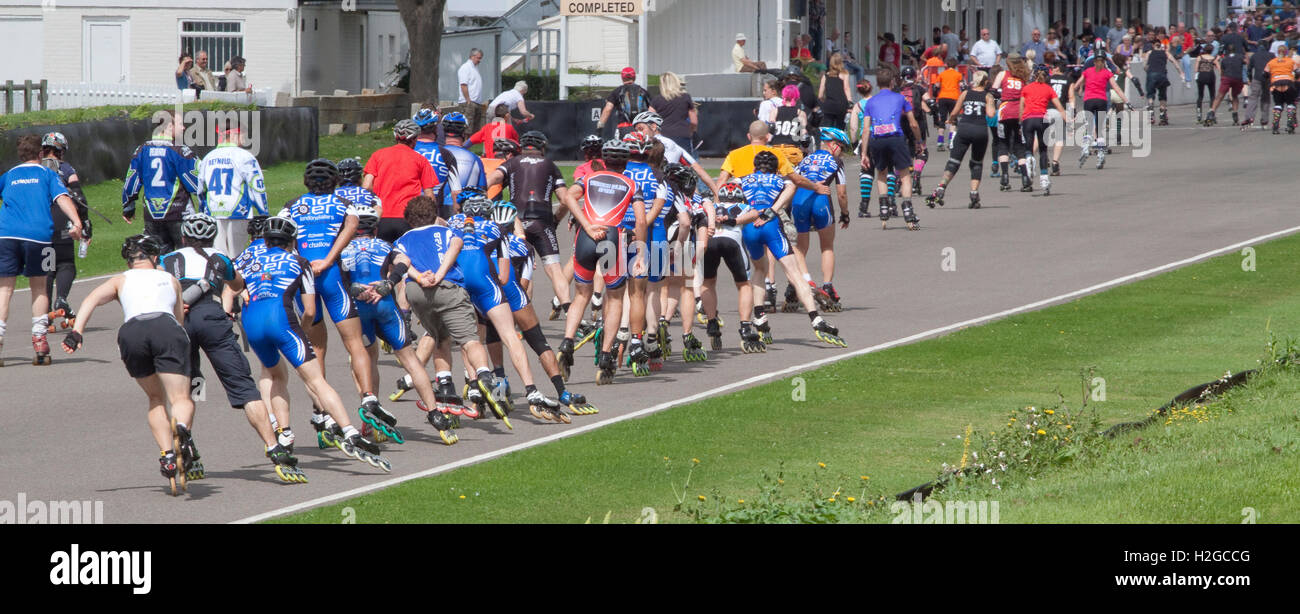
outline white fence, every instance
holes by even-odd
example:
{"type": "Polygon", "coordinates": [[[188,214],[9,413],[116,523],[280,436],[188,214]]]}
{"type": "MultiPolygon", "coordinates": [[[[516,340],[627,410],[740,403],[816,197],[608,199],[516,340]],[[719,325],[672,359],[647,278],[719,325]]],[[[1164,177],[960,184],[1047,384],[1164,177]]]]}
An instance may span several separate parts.
{"type": "MultiPolygon", "coordinates": [[[[93,83],[49,83],[46,108],[51,110],[116,105],[170,104],[194,102],[197,97],[194,89],[181,90],[164,85],[148,85],[93,83]]],[[[218,101],[242,104],[256,104],[262,106],[274,105],[274,92],[269,89],[259,89],[251,93],[203,91],[198,99],[204,101],[218,101]]],[[[13,113],[40,109],[39,97],[32,95],[31,109],[24,108],[22,96],[15,97],[13,113]]]]}

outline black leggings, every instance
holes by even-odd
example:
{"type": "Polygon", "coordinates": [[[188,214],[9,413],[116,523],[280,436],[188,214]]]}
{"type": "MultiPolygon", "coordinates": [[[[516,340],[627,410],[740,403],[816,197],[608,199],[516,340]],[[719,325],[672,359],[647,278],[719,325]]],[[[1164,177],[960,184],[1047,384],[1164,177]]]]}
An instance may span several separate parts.
{"type": "Polygon", "coordinates": [[[1018,118],[999,121],[1000,137],[995,145],[996,155],[999,157],[1010,154],[1011,160],[1018,160],[1024,157],[1027,145],[1022,139],[1020,122],[1018,118]]]}
{"type": "Polygon", "coordinates": [[[969,147],[971,156],[969,164],[972,180],[980,180],[982,176],[982,167],[988,145],[989,133],[981,126],[958,126],[956,133],[951,146],[949,159],[945,167],[945,172],[955,175],[969,147]]]}
{"type": "Polygon", "coordinates": [[[47,294],[52,304],[56,297],[66,301],[77,272],[74,248],[75,243],[53,243],[56,260],[55,270],[54,274],[46,276],[46,288],[47,294]],[[57,295],[55,294],[57,282],[57,295]]]}
{"type": "Polygon", "coordinates": [[[1197,103],[1198,107],[1202,105],[1203,100],[1207,97],[1213,102],[1215,94],[1215,75],[1212,73],[1198,73],[1197,80],[1197,103]]]}
{"type": "Polygon", "coordinates": [[[1272,91],[1272,96],[1274,107],[1280,107],[1286,105],[1294,105],[1297,97],[1295,85],[1291,84],[1284,89],[1272,91]]]}
{"type": "Polygon", "coordinates": [[[1032,147],[1035,137],[1038,141],[1037,149],[1040,163],[1040,172],[1046,172],[1050,167],[1050,157],[1048,151],[1048,145],[1046,137],[1046,131],[1050,126],[1043,117],[1036,117],[1022,120],[1023,139],[1028,147],[1032,147]]]}

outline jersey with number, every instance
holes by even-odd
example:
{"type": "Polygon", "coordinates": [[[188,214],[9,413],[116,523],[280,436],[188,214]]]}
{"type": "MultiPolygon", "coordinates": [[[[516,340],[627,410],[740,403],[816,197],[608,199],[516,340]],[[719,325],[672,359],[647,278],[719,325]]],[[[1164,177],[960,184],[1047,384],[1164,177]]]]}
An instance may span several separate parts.
{"type": "Polygon", "coordinates": [[[332,193],[319,195],[307,193],[286,205],[279,215],[293,219],[297,226],[297,241],[298,253],[309,260],[323,259],[328,255],[347,217],[355,215],[354,205],[332,193]]]}
{"type": "Polygon", "coordinates": [[[1070,86],[1073,82],[1068,75],[1063,74],[1055,75],[1050,76],[1048,82],[1061,100],[1063,104],[1068,104],[1070,92],[1070,86]]]}
{"type": "Polygon", "coordinates": [[[1019,103],[1024,85],[1024,80],[1008,75],[1003,80],[1000,91],[1000,95],[1001,105],[999,111],[999,119],[1002,121],[1020,119],[1019,103]]]}
{"type": "Polygon", "coordinates": [[[891,90],[884,90],[867,99],[863,109],[866,117],[870,122],[870,136],[874,138],[882,138],[894,136],[902,136],[903,132],[901,123],[904,113],[912,112],[912,106],[903,95],[891,90]]]}
{"type": "MultiPolygon", "coordinates": [[[[645,204],[645,209],[648,214],[654,200],[660,197],[660,189],[663,185],[656,177],[652,168],[646,163],[632,161],[627,163],[623,174],[633,180],[645,204]]],[[[635,210],[630,207],[625,212],[621,227],[629,229],[635,229],[635,210]]]]}
{"type": "Polygon", "coordinates": [[[644,201],[635,181],[623,174],[610,171],[596,171],[578,180],[577,184],[583,187],[582,205],[584,214],[594,226],[611,226],[620,225],[635,201],[644,201]]]}
{"type": "Polygon", "coordinates": [[[354,184],[347,184],[336,187],[334,194],[352,203],[357,206],[369,206],[374,208],[378,215],[382,218],[382,212],[383,212],[381,199],[371,191],[354,184]]]}
{"type": "Polygon", "coordinates": [[[755,172],[741,179],[740,183],[750,207],[759,211],[771,208],[787,185],[794,185],[790,181],[779,175],[768,173],[755,172]]]}
{"type": "Polygon", "coordinates": [[[369,236],[354,238],[342,251],[340,257],[340,264],[344,271],[348,272],[352,282],[366,284],[384,280],[382,273],[384,267],[389,264],[392,258],[393,246],[387,242],[377,237],[369,236]]]}
{"type": "Polygon", "coordinates": [[[194,153],[187,146],[174,144],[170,138],[156,138],[141,145],[134,153],[130,162],[122,193],[123,210],[132,207],[141,194],[150,220],[178,221],[187,210],[191,194],[199,194],[199,184],[194,153]]]}
{"type": "Polygon", "coordinates": [[[297,294],[315,294],[314,281],[309,263],[303,257],[286,251],[278,247],[270,247],[246,260],[239,272],[244,279],[251,303],[262,300],[280,300],[288,306],[297,294]]]}
{"type": "Polygon", "coordinates": [[[262,171],[255,157],[249,152],[233,143],[222,143],[206,155],[198,164],[199,189],[205,212],[215,218],[220,219],[247,220],[254,214],[267,215],[267,196],[262,171]]]}
{"type": "Polygon", "coordinates": [[[832,185],[836,183],[843,184],[845,180],[843,167],[840,161],[828,151],[823,149],[812,152],[802,160],[796,169],[796,173],[806,178],[813,183],[823,183],[827,185],[832,185]]]}
{"type": "Polygon", "coordinates": [[[799,108],[795,106],[781,106],[777,107],[775,120],[772,124],[772,137],[769,144],[773,146],[782,145],[796,145],[796,141],[802,141],[804,134],[804,129],[799,120],[799,108]]]}

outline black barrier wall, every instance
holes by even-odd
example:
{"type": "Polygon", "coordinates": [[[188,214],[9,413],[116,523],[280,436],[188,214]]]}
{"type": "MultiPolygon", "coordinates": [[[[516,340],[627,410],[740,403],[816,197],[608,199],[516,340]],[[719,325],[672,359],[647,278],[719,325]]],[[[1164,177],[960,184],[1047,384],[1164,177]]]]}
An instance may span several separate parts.
{"type": "MultiPolygon", "coordinates": [[[[567,102],[530,101],[527,108],[536,116],[534,120],[517,125],[520,134],[529,130],[540,130],[549,136],[551,158],[559,160],[582,160],[580,145],[583,138],[595,132],[604,101],[567,102]]],[[[696,152],[698,157],[722,157],[732,149],[748,144],[746,134],[749,124],[755,119],[759,99],[748,100],[700,101],[697,108],[700,131],[693,140],[699,144],[696,152]]],[[[611,119],[601,136],[605,139],[613,138],[616,123],[611,119]]]]}
{"type": "MultiPolygon", "coordinates": [[[[113,119],[51,126],[29,126],[0,133],[0,173],[21,162],[16,157],[16,143],[21,136],[32,134],[39,136],[52,131],[62,132],[69,140],[69,150],[65,159],[75,168],[83,184],[124,178],[130,157],[137,147],[153,135],[150,119],[113,119]]],[[[252,112],[260,114],[249,124],[256,129],[258,142],[257,158],[264,167],[285,161],[310,160],[318,156],[317,109],[313,107],[266,107],[252,112]]],[[[200,158],[212,149],[211,144],[192,148],[200,158]]]]}

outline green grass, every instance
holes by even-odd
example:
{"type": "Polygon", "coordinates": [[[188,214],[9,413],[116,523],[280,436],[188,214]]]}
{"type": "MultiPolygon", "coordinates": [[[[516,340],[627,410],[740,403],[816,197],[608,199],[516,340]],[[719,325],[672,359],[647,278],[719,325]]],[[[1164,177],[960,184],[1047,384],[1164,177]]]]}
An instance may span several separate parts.
{"type": "MultiPolygon", "coordinates": [[[[1269,330],[1287,332],[1300,328],[1300,288],[1295,285],[1300,236],[1256,246],[1259,270],[1243,273],[1238,255],[1225,256],[1077,301],[930,340],[840,362],[802,375],[806,383],[807,401],[791,401],[792,381],[784,380],[618,424],[438,476],[408,482],[379,492],[275,521],[337,523],[341,507],[352,507],[361,522],[599,522],[608,512],[613,522],[633,522],[647,505],[658,510],[660,521],[687,521],[686,516],[671,513],[692,459],[698,458],[685,499],[716,492],[735,499],[758,496],[762,473],[786,469],[792,484],[815,472],[820,483],[836,483],[877,494],[896,493],[936,478],[941,464],[960,461],[965,427],[987,432],[1005,424],[1007,411],[1029,405],[1049,406],[1061,395],[1078,400],[1081,369],[1093,366],[1106,383],[1106,401],[1091,404],[1108,424],[1140,418],[1186,388],[1257,364],[1269,330]]],[[[1295,488],[1286,482],[1297,451],[1293,406],[1280,393],[1257,404],[1242,395],[1240,408],[1219,423],[1150,429],[1134,436],[1157,441],[1130,451],[1118,445],[1082,475],[1050,473],[1021,492],[1001,491],[1003,521],[1112,522],[1168,520],[1234,522],[1247,504],[1278,518],[1295,518],[1295,488]]]]}
{"type": "MultiPolygon", "coordinates": [[[[4,115],[0,115],[0,131],[34,125],[55,125],[111,119],[149,119],[157,110],[174,110],[175,104],[150,104],[130,106],[103,106],[68,109],[37,111],[4,115]]],[[[222,102],[208,101],[188,103],[184,105],[184,110],[231,110],[244,109],[255,110],[257,105],[244,105],[222,102]]]]}

